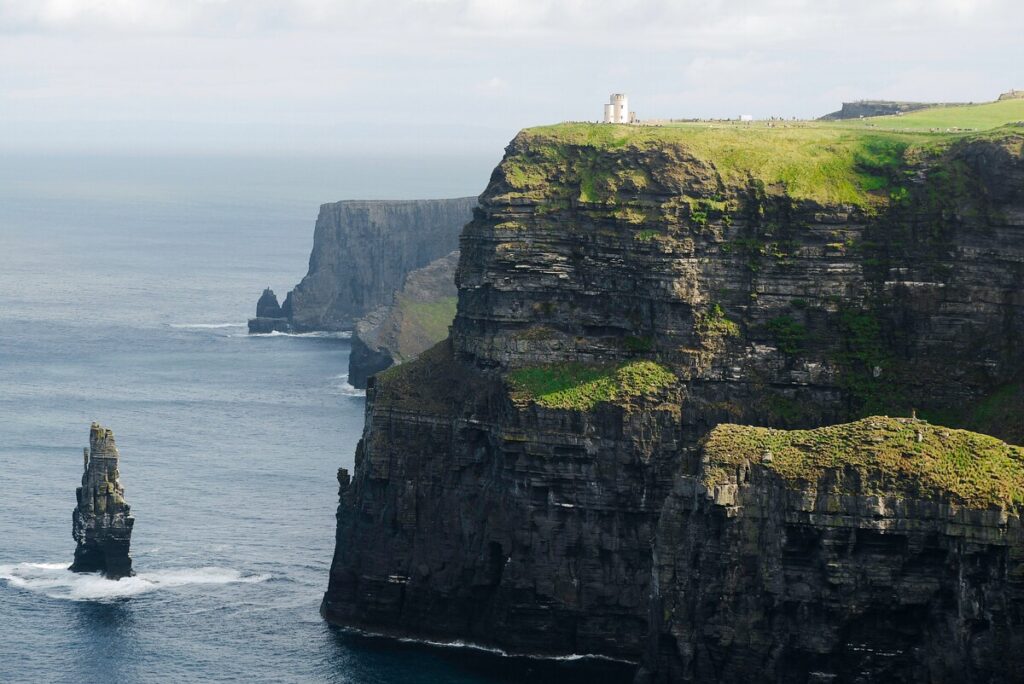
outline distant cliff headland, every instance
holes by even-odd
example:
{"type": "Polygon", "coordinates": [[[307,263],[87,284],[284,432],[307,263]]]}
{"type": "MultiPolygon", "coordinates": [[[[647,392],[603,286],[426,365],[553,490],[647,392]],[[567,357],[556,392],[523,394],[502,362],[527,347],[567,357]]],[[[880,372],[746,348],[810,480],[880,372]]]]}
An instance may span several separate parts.
{"type": "Polygon", "coordinates": [[[318,331],[352,331],[358,320],[380,306],[390,304],[409,273],[447,255],[458,248],[458,237],[464,224],[471,220],[477,197],[455,199],[415,200],[344,201],[322,205],[316,223],[308,273],[277,308],[268,300],[257,309],[258,316],[250,320],[249,331],[255,333],[277,330],[299,332],[318,331]]]}
{"type": "MultiPolygon", "coordinates": [[[[927,108],[875,119],[781,125],[690,124],[661,126],[566,124],[524,130],[509,144],[460,240],[457,311],[450,338],[370,380],[366,423],[353,474],[341,470],[337,541],[323,613],[331,622],[381,633],[480,643],[520,654],[597,654],[638,663],[637,682],[939,681],[1012,682],[1024,668],[1024,449],[1024,351],[1024,125],[1024,100],[1008,99],[984,106],[927,108]]],[[[352,323],[356,307],[298,290],[342,282],[350,270],[313,268],[285,305],[291,321],[352,323]]],[[[406,273],[455,249],[450,243],[378,292],[374,306],[391,302],[406,273]]]]}
{"type": "Polygon", "coordinates": [[[455,313],[454,276],[460,230],[472,217],[477,197],[452,199],[416,200],[346,201],[322,205],[317,219],[308,273],[280,305],[274,292],[267,287],[257,303],[256,317],[249,320],[249,333],[332,331],[353,331],[349,365],[349,382],[356,387],[365,387],[369,375],[410,359],[446,337],[455,313]]]}

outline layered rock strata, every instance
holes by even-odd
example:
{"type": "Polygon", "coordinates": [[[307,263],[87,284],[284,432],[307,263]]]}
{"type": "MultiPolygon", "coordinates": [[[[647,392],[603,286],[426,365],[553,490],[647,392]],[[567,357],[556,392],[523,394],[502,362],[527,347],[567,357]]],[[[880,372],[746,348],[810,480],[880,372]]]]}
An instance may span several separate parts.
{"type": "Polygon", "coordinates": [[[352,331],[356,321],[380,306],[388,305],[410,271],[423,267],[458,248],[458,237],[463,225],[471,219],[478,198],[419,200],[344,201],[322,205],[316,223],[308,273],[288,295],[282,307],[290,331],[352,331]]]}
{"type": "MultiPolygon", "coordinates": [[[[942,509],[956,494],[943,486],[921,495],[911,475],[899,500],[859,520],[846,515],[875,492],[850,486],[850,499],[833,503],[835,472],[795,486],[751,465],[751,485],[727,502],[685,483],[704,478],[703,437],[720,422],[796,428],[837,423],[870,413],[999,416],[1007,388],[1018,388],[1024,363],[1024,135],[1012,128],[966,138],[936,137],[918,148],[898,136],[852,140],[837,132],[819,146],[828,159],[779,160],[775,145],[738,162],[730,132],[568,126],[525,131],[510,144],[461,240],[458,310],[450,340],[376,377],[368,390],[367,419],[352,477],[342,472],[336,550],[322,612],[333,622],[379,632],[484,643],[520,653],[589,653],[641,662],[646,678],[747,681],[855,681],[857,668],[898,681],[930,667],[975,681],[1008,676],[1009,665],[990,659],[992,649],[945,642],[957,635],[976,640],[987,624],[1005,645],[1006,625],[1017,624],[1020,543],[1007,503],[995,515],[970,500],[942,509]],[[903,642],[899,659],[856,648],[869,626],[891,590],[857,586],[827,594],[833,561],[842,582],[928,584],[906,599],[907,616],[941,617],[949,626],[903,642]],[[693,600],[723,597],[744,609],[743,633],[726,631],[727,616],[693,600]],[[816,645],[793,633],[793,652],[771,651],[806,613],[823,633],[816,645]],[[782,552],[807,555],[820,576],[802,579],[783,563],[782,552]],[[981,595],[1007,606],[999,616],[967,605],[981,595]],[[958,538],[947,516],[960,515],[978,530],[958,538]],[[830,185],[808,186],[801,163],[820,170],[830,185]],[[844,653],[841,672],[817,668],[828,654],[844,653]],[[788,524],[802,525],[793,552],[786,551],[788,524]],[[828,549],[843,536],[856,562],[828,549]],[[982,566],[969,594],[958,579],[982,566]],[[718,634],[699,626],[707,614],[717,619],[718,634]],[[901,540],[883,535],[909,525],[901,540]]],[[[780,131],[777,150],[806,142],[805,131],[780,131]]],[[[1010,436],[1022,417],[1013,416],[992,431],[1010,436]]]]}
{"type": "Polygon", "coordinates": [[[77,505],[73,513],[73,537],[76,543],[74,562],[70,568],[73,572],[100,572],[107,578],[116,580],[133,574],[130,546],[134,518],[130,514],[130,507],[124,498],[124,490],[119,479],[119,455],[112,431],[93,422],[90,431],[90,446],[84,450],[84,470],[81,487],[76,489],[77,505]]]}
{"type": "Polygon", "coordinates": [[[933,426],[918,420],[877,418],[791,435],[762,429],[720,425],[708,437],[695,472],[680,471],[661,511],[653,554],[655,560],[651,609],[654,636],[639,681],[678,682],[1014,682],[1024,668],[1024,530],[1021,525],[1024,450],[980,435],[933,426]],[[957,484],[943,478],[959,468],[957,484]],[[837,443],[844,449],[842,463],[835,456],[837,443]]]}
{"type": "Polygon", "coordinates": [[[349,362],[349,383],[358,388],[366,388],[368,377],[395,364],[409,361],[447,337],[456,309],[455,273],[459,255],[457,250],[421,268],[411,271],[389,305],[379,307],[357,322],[352,338],[349,362]]]}

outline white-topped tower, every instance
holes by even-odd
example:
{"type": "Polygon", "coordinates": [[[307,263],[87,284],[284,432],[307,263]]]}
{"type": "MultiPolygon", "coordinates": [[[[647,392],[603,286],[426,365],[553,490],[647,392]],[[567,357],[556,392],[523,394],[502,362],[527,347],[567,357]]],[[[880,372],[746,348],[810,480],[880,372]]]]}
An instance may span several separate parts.
{"type": "Polygon", "coordinates": [[[628,105],[628,98],[626,94],[622,93],[611,94],[609,103],[604,105],[604,123],[631,123],[631,116],[628,105]]]}

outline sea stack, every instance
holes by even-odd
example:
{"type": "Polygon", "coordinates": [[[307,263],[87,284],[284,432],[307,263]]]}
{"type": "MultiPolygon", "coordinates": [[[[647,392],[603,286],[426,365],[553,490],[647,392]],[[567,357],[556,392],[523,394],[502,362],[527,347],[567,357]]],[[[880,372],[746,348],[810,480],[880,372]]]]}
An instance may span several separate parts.
{"type": "Polygon", "coordinates": [[[101,572],[106,578],[116,580],[134,574],[129,549],[134,519],[130,514],[130,507],[124,498],[124,490],[120,483],[118,466],[119,456],[112,431],[93,422],[90,431],[90,446],[84,449],[84,470],[81,487],[77,488],[77,505],[73,514],[73,536],[77,543],[74,560],[70,569],[74,572],[101,572]]]}

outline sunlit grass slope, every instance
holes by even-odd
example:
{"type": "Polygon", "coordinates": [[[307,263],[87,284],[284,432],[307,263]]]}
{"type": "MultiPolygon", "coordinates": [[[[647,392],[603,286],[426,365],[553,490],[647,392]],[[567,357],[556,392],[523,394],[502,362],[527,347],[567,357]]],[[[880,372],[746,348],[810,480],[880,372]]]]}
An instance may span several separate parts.
{"type": "MultiPolygon", "coordinates": [[[[676,123],[648,126],[568,123],[530,128],[521,133],[530,150],[527,158],[505,160],[509,179],[526,191],[547,181],[541,173],[546,165],[555,165],[577,155],[569,150],[589,149],[596,153],[618,153],[674,146],[713,166],[727,184],[745,185],[751,179],[769,186],[782,186],[793,199],[825,203],[873,206],[888,201],[888,184],[905,170],[908,158],[919,153],[936,153],[966,134],[947,130],[953,128],[989,129],[1024,119],[1024,100],[1011,100],[983,105],[935,108],[898,117],[880,117],[846,122],[792,121],[762,122],[710,122],[676,123]]],[[[598,173],[600,158],[587,163],[598,173]]],[[[600,154],[609,159],[616,154],[600,154]]]]}

